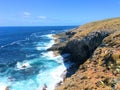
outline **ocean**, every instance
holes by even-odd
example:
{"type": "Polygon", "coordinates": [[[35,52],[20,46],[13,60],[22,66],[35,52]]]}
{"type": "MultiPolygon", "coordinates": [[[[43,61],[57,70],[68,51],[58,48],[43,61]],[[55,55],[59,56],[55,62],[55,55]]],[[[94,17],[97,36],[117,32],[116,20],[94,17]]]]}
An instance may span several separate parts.
{"type": "Polygon", "coordinates": [[[68,63],[68,68],[70,64],[70,62],[65,62],[67,63],[66,65],[64,65],[63,58],[62,56],[57,56],[55,57],[52,51],[48,51],[46,50],[54,44],[54,38],[51,36],[58,33],[64,32],[68,30],[77,27],[75,26],[48,26],[44,27],[42,26],[40,27],[0,27],[0,90],[5,90],[1,88],[5,88],[7,85],[9,88],[9,90],[42,90],[45,84],[47,86],[47,90],[54,90],[56,83],[57,83],[63,79],[61,76],[61,75],[66,69],[66,67],[68,63]]]}

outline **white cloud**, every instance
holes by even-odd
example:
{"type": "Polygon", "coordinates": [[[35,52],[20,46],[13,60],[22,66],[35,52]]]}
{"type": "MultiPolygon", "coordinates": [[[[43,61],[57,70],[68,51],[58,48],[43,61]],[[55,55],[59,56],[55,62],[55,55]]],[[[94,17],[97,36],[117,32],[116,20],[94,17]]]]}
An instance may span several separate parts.
{"type": "Polygon", "coordinates": [[[28,17],[32,14],[28,12],[27,12],[23,12],[23,16],[26,17],[28,17]]]}
{"type": "Polygon", "coordinates": [[[47,19],[47,17],[45,16],[38,16],[39,19],[47,19]]]}

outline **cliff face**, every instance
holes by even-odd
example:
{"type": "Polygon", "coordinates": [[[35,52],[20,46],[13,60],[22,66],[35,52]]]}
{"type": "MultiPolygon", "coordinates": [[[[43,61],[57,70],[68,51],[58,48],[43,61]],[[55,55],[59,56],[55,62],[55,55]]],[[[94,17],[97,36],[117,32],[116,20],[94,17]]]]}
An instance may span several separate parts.
{"type": "Polygon", "coordinates": [[[95,49],[99,46],[104,38],[110,34],[108,32],[104,32],[94,31],[96,32],[91,32],[86,36],[82,38],[80,38],[74,39],[68,42],[65,47],[63,51],[65,53],[69,53],[73,56],[72,57],[71,61],[73,62],[76,62],[80,64],[85,63],[83,62],[87,60],[86,59],[90,57],[95,49]]]}
{"type": "MultiPolygon", "coordinates": [[[[52,50],[59,50],[61,54],[62,53],[70,53],[72,58],[71,61],[77,64],[78,67],[79,64],[79,67],[75,73],[70,77],[66,79],[65,80],[61,86],[57,87],[57,90],[94,90],[92,89],[99,90],[112,90],[110,89],[116,90],[120,90],[120,66],[120,18],[113,18],[115,19],[111,19],[94,22],[86,24],[75,29],[62,34],[63,35],[61,38],[61,35],[58,35],[60,40],[63,39],[64,39],[64,41],[57,44],[51,48],[49,49],[52,50]]],[[[74,66],[70,69],[73,70],[76,66],[74,66]]]]}
{"type": "Polygon", "coordinates": [[[84,64],[80,65],[76,73],[74,74],[69,78],[65,79],[64,83],[61,86],[57,87],[57,90],[120,90],[120,31],[118,31],[110,35],[104,39],[103,40],[100,45],[96,48],[92,56],[88,59],[86,61],[84,64]]]}
{"type": "Polygon", "coordinates": [[[63,53],[71,53],[72,57],[71,61],[72,60],[74,62],[80,63],[80,64],[84,62],[87,58],[89,58],[97,47],[101,44],[103,39],[108,36],[112,33],[116,31],[119,31],[120,29],[120,19],[116,18],[118,19],[112,19],[101,21],[89,23],[79,27],[80,28],[74,29],[76,30],[71,31],[71,33],[73,32],[75,33],[74,36],[71,37],[69,41],[66,45],[63,51],[63,53]]]}

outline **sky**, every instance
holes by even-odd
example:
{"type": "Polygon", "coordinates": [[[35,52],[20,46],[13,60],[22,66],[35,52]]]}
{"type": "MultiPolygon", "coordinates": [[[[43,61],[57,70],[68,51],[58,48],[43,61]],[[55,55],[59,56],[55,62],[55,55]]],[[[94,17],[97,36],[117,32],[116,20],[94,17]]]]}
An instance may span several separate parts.
{"type": "Polygon", "coordinates": [[[119,17],[120,17],[120,0],[0,0],[0,26],[57,26],[76,25],[81,25],[88,22],[100,20],[108,18],[119,17]]]}

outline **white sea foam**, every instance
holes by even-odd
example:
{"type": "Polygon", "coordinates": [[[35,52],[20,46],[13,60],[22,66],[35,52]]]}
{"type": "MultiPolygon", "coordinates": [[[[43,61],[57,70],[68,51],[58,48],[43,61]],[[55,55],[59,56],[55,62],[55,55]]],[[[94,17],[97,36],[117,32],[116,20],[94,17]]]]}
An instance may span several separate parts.
{"type": "Polygon", "coordinates": [[[50,40],[50,42],[42,44],[44,43],[41,42],[36,45],[36,49],[39,50],[47,50],[49,48],[55,43],[54,40],[50,40]]]}
{"type": "Polygon", "coordinates": [[[53,52],[54,51],[50,51],[46,53],[43,53],[43,57],[46,57],[55,61],[59,63],[65,63],[63,62],[67,60],[65,59],[69,59],[67,58],[71,55],[70,54],[66,54],[68,53],[61,55],[63,56],[59,55],[55,56],[53,52]]]}
{"type": "Polygon", "coordinates": [[[63,81],[63,77],[64,75],[63,74],[65,70],[66,72],[66,69],[71,68],[69,67],[73,64],[69,62],[64,63],[63,59],[71,55],[69,54],[63,54],[61,57],[60,55],[55,57],[53,52],[51,51],[50,51],[46,53],[42,53],[43,57],[45,57],[49,59],[49,60],[52,59],[50,60],[54,60],[59,63],[60,63],[58,66],[53,69],[49,71],[44,72],[40,72],[37,78],[38,81],[40,86],[39,85],[38,90],[42,90],[43,85],[46,84],[47,86],[47,90],[54,90],[54,89],[58,83],[63,81]]]}
{"type": "Polygon", "coordinates": [[[55,59],[53,52],[54,51],[50,51],[41,53],[43,55],[41,56],[47,58],[51,59],[55,59]]]}
{"type": "Polygon", "coordinates": [[[39,50],[43,50],[44,47],[37,46],[36,49],[39,50]]]}
{"type": "Polygon", "coordinates": [[[58,63],[64,63],[64,57],[60,56],[62,55],[55,56],[53,51],[50,51],[41,53],[43,55],[40,57],[46,58],[48,60],[53,60],[57,62],[58,63]]]}
{"type": "Polygon", "coordinates": [[[47,46],[46,48],[48,49],[49,48],[55,43],[54,40],[51,40],[47,46]]]}
{"type": "Polygon", "coordinates": [[[30,62],[24,62],[20,63],[22,62],[17,62],[16,67],[18,70],[29,68],[32,66],[28,63],[30,62]]]}
{"type": "Polygon", "coordinates": [[[8,86],[2,85],[0,85],[0,90],[6,90],[6,87],[8,86]]]}
{"type": "Polygon", "coordinates": [[[4,76],[5,77],[0,77],[0,90],[6,90],[6,87],[9,87],[11,83],[12,82],[8,82],[8,78],[4,76]]]}
{"type": "Polygon", "coordinates": [[[36,45],[36,49],[39,50],[46,50],[51,47],[52,47],[52,46],[55,42],[53,36],[53,34],[46,34],[48,35],[44,35],[40,36],[44,38],[45,37],[46,37],[50,39],[52,39],[48,42],[40,42],[36,45]]]}
{"type": "Polygon", "coordinates": [[[54,39],[53,34],[46,34],[48,35],[43,35],[40,37],[48,37],[46,38],[54,39]]]}
{"type": "Polygon", "coordinates": [[[64,77],[66,73],[66,70],[71,67],[71,65],[74,63],[68,62],[65,64],[66,63],[62,64],[56,68],[50,73],[52,77],[53,78],[51,82],[52,82],[50,86],[50,89],[47,90],[54,90],[57,84],[61,82],[63,82],[64,77]],[[64,72],[65,72],[65,73],[64,74],[64,72]]]}
{"type": "Polygon", "coordinates": [[[66,70],[66,66],[63,64],[61,64],[61,65],[57,67],[50,71],[43,72],[38,75],[37,79],[39,83],[39,88],[38,86],[39,89],[37,90],[42,90],[43,85],[46,84],[47,86],[47,90],[54,90],[56,86],[59,82],[63,82],[63,77],[65,76],[62,76],[63,72],[66,70]]]}

